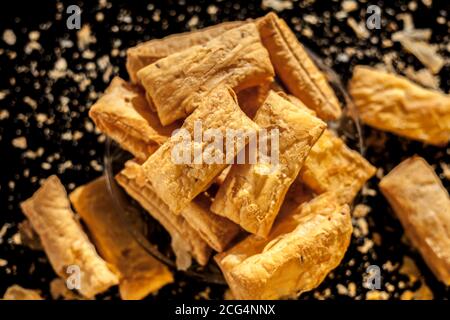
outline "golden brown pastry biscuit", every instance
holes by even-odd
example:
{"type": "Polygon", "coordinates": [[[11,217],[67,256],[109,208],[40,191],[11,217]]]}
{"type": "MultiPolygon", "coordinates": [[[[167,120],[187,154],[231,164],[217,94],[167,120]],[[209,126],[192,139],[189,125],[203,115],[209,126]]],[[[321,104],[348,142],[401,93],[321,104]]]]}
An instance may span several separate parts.
{"type": "Polygon", "coordinates": [[[234,296],[238,299],[275,299],[292,297],[315,288],[323,281],[327,274],[339,264],[345,253],[350,241],[352,230],[351,218],[348,205],[339,205],[334,193],[326,193],[302,205],[293,212],[277,222],[267,239],[260,238],[255,235],[251,235],[227,251],[216,255],[215,259],[221,268],[234,296]]]}
{"type": "Polygon", "coordinates": [[[211,207],[212,211],[233,221],[247,231],[263,237],[267,236],[278,213],[287,191],[292,183],[296,178],[309,152],[326,127],[324,122],[297,107],[276,93],[271,91],[264,103],[258,111],[254,120],[261,128],[269,130],[278,129],[279,133],[278,152],[279,164],[270,164],[262,162],[233,165],[223,184],[220,188],[211,207]]]}
{"type": "Polygon", "coordinates": [[[162,59],[140,70],[137,75],[143,86],[146,90],[155,106],[162,124],[166,125],[187,116],[201,104],[203,97],[216,87],[220,85],[227,85],[237,91],[272,81],[274,73],[267,51],[261,44],[258,32],[254,23],[248,23],[240,27],[232,29],[202,46],[195,46],[162,59]]]}
{"type": "Polygon", "coordinates": [[[117,182],[122,186],[129,195],[133,198],[168,231],[172,239],[172,246],[177,257],[177,265],[179,269],[187,269],[190,265],[190,256],[194,257],[200,265],[206,265],[209,259],[211,253],[211,249],[198,233],[195,229],[194,230],[182,215],[175,215],[162,200],[158,198],[153,189],[152,185],[148,183],[141,166],[134,161],[127,161],[124,168],[116,177],[117,182]]]}
{"type": "Polygon", "coordinates": [[[405,232],[415,247],[419,250],[425,261],[437,278],[445,284],[450,286],[450,196],[433,169],[423,158],[415,156],[405,160],[382,179],[379,185],[382,192],[389,202],[397,215],[404,228],[405,232]]]}
{"type": "Polygon", "coordinates": [[[141,161],[145,161],[157,148],[169,138],[172,133],[178,126],[174,124],[170,126],[163,127],[160,122],[156,114],[150,111],[143,92],[136,87],[129,84],[119,77],[115,77],[103,95],[90,109],[89,115],[100,130],[120,144],[121,147],[130,152],[141,161]]]}
{"type": "Polygon", "coordinates": [[[298,98],[309,108],[313,109],[321,119],[332,120],[339,118],[342,112],[337,98],[333,90],[328,83],[324,74],[318,69],[294,34],[284,20],[279,18],[275,13],[269,13],[265,17],[258,19],[257,24],[261,37],[262,42],[269,52],[270,58],[277,75],[289,91],[298,98]]]}
{"type": "Polygon", "coordinates": [[[185,208],[181,212],[181,214],[186,220],[200,235],[208,244],[212,248],[218,252],[224,251],[228,245],[235,237],[239,233],[240,229],[238,225],[223,217],[216,215],[210,211],[211,200],[203,194],[200,194],[185,208]]]}
{"type": "Polygon", "coordinates": [[[340,199],[341,203],[351,203],[356,195],[366,182],[369,179],[375,174],[376,170],[370,163],[357,152],[348,148],[344,142],[330,131],[326,130],[311,150],[300,173],[299,178],[303,182],[314,191],[319,194],[327,191],[336,191],[340,199]]]}
{"type": "Polygon", "coordinates": [[[31,198],[21,203],[22,210],[39,236],[44,249],[53,268],[58,275],[63,278],[68,278],[71,274],[68,269],[71,265],[79,268],[81,272],[79,292],[85,297],[90,298],[114,285],[118,284],[118,277],[109,268],[106,262],[100,257],[77,221],[70,207],[70,203],[64,187],[56,176],[49,176],[31,198]]]}
{"type": "Polygon", "coordinates": [[[403,77],[363,66],[356,66],[349,87],[350,92],[363,122],[378,129],[388,131],[412,139],[439,146],[447,144],[450,139],[450,96],[431,90],[423,88],[417,85],[403,77]]]}
{"type": "Polygon", "coordinates": [[[136,75],[139,70],[156,61],[177,52],[179,52],[195,45],[201,45],[229,30],[240,26],[246,22],[241,21],[223,22],[222,23],[195,31],[170,35],[161,39],[155,39],[141,43],[134,47],[128,49],[127,54],[126,67],[131,80],[134,83],[139,82],[136,75]]]}
{"type": "Polygon", "coordinates": [[[121,275],[119,285],[121,298],[125,300],[136,300],[144,298],[149,294],[158,290],[167,284],[173,282],[173,276],[166,266],[157,260],[142,248],[123,224],[123,221],[108,190],[106,178],[103,176],[85,185],[76,188],[69,197],[74,207],[85,223],[99,252],[105,260],[116,268],[121,275]]]}
{"type": "Polygon", "coordinates": [[[22,287],[16,284],[7,288],[6,292],[4,293],[3,300],[44,300],[40,294],[39,290],[27,289],[22,287]]]}
{"type": "MultiPolygon", "coordinates": [[[[206,189],[234,158],[236,154],[244,148],[248,140],[238,135],[226,139],[229,130],[238,130],[255,132],[260,128],[244,114],[237,104],[234,92],[227,87],[219,86],[212,93],[205,97],[201,106],[190,116],[186,119],[181,129],[188,135],[189,141],[178,135],[173,137],[165,143],[142,165],[148,180],[152,185],[158,197],[162,199],[174,213],[178,214],[199,194],[206,189]],[[195,142],[195,129],[199,123],[203,131],[216,130],[226,142],[235,152],[226,152],[220,144],[220,150],[213,144],[203,140],[195,142]],[[213,148],[209,154],[219,155],[217,159],[210,159],[212,163],[207,163],[206,158],[196,162],[199,157],[193,157],[197,150],[204,151],[210,146],[213,148]],[[183,152],[191,152],[187,163],[177,163],[174,158],[174,154],[178,155],[181,148],[183,152]]],[[[179,160],[184,160],[181,156],[179,160]]]]}

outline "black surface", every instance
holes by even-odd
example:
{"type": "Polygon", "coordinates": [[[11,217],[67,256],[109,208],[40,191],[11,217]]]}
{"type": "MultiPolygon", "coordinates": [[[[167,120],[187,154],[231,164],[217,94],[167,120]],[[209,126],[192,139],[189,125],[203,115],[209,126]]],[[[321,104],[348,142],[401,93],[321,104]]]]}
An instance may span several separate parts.
{"type": "MultiPolygon", "coordinates": [[[[33,251],[21,245],[14,244],[12,237],[17,231],[17,224],[24,219],[18,204],[29,197],[39,186],[39,180],[56,173],[68,189],[85,183],[102,174],[91,165],[92,159],[102,164],[104,145],[98,134],[86,129],[88,107],[96,100],[88,94],[94,92],[101,93],[106,87],[109,79],[102,80],[103,73],[95,66],[99,76],[90,77],[91,83],[83,92],[78,83],[67,76],[53,81],[48,76],[59,56],[66,58],[69,69],[80,75],[87,74],[88,64],[107,54],[116,70],[112,73],[126,78],[124,50],[140,41],[189,30],[188,22],[195,14],[199,19],[198,28],[229,20],[259,17],[268,11],[261,9],[260,1],[222,1],[218,2],[192,1],[139,2],[117,1],[101,9],[96,1],[59,3],[48,1],[14,1],[11,8],[2,7],[0,14],[0,36],[5,29],[12,29],[18,38],[12,47],[0,39],[0,91],[7,89],[11,92],[0,102],[0,111],[8,109],[9,117],[0,121],[0,227],[6,224],[8,228],[0,246],[0,258],[8,261],[7,265],[0,268],[0,296],[8,286],[16,283],[28,288],[39,288],[45,296],[49,296],[49,282],[56,277],[43,252],[33,251]],[[82,58],[77,43],[76,30],[67,30],[65,7],[78,2],[82,9],[82,24],[89,24],[97,42],[88,47],[96,54],[93,59],[82,58]],[[26,54],[23,49],[29,41],[28,33],[39,29],[42,49],[26,54]],[[12,147],[11,140],[21,136],[26,136],[28,146],[26,150],[12,147]],[[84,134],[78,141],[61,139],[64,132],[78,130],[84,134]],[[53,123],[40,126],[36,120],[38,112],[54,118],[53,123]],[[27,150],[35,151],[41,147],[45,150],[39,158],[31,159],[24,156],[27,150]],[[70,159],[74,165],[60,174],[57,167],[70,159]],[[72,48],[61,49],[60,39],[70,39],[74,44],[72,48]],[[121,42],[118,47],[121,55],[112,58],[111,51],[117,39],[121,42]],[[35,110],[23,101],[27,96],[36,101],[38,106],[35,110]],[[219,9],[216,15],[209,15],[207,8],[211,2],[219,9]],[[61,97],[68,97],[68,112],[64,112],[60,102],[61,97]],[[29,68],[35,61],[38,74],[33,75],[29,68]],[[104,13],[104,20],[100,22],[95,19],[98,12],[104,13]],[[119,17],[129,14],[132,20],[129,24],[119,17]],[[42,168],[42,162],[50,163],[50,169],[42,168]],[[160,19],[151,19],[160,9],[160,19]],[[17,57],[10,58],[13,51],[17,57]]],[[[382,9],[382,28],[371,33],[377,42],[358,39],[345,20],[340,21],[333,16],[340,8],[340,2],[316,1],[313,5],[300,1],[294,3],[294,8],[278,13],[296,30],[307,27],[312,29],[314,36],[310,39],[298,32],[299,38],[308,46],[325,58],[325,62],[347,81],[355,64],[375,64],[382,61],[383,55],[392,51],[398,51],[399,60],[420,69],[422,65],[413,56],[402,51],[398,43],[387,49],[382,48],[381,39],[390,39],[391,31],[386,26],[390,23],[403,24],[394,16],[402,12],[410,12],[418,28],[431,28],[433,32],[431,43],[449,43],[448,27],[437,22],[436,17],[448,13],[448,1],[434,1],[431,9],[417,1],[418,9],[412,12],[408,9],[407,2],[387,1],[376,2],[382,9]],[[338,56],[348,47],[354,47],[362,53],[342,62],[338,56]],[[308,23],[303,17],[312,13],[320,18],[317,24],[308,23]]],[[[373,247],[366,255],[356,250],[364,241],[364,237],[354,238],[343,262],[315,292],[323,293],[330,289],[332,299],[352,299],[338,293],[335,285],[355,282],[357,298],[362,299],[367,289],[362,287],[362,277],[368,264],[375,264],[381,267],[388,261],[401,264],[404,255],[413,257],[436,299],[450,298],[450,291],[436,280],[417,253],[402,240],[402,228],[382,196],[378,194],[364,199],[373,209],[367,219],[369,226],[368,240],[376,233],[381,235],[382,243],[373,247]]],[[[449,149],[431,147],[364,128],[365,137],[387,137],[383,149],[368,145],[367,157],[375,165],[387,172],[403,159],[417,153],[436,166],[438,174],[442,172],[439,162],[450,163],[449,149]]],[[[158,295],[148,299],[191,298],[204,291],[212,298],[222,298],[225,287],[193,281],[178,274],[177,282],[162,289],[158,295]]],[[[398,282],[408,280],[397,271],[382,270],[384,292],[391,283],[395,289],[389,296],[396,300],[404,290],[418,288],[420,280],[399,290],[398,282]]],[[[448,94],[450,85],[448,65],[440,71],[441,89],[448,94]]],[[[358,21],[363,17],[367,3],[361,3],[358,10],[350,14],[358,21]]],[[[101,296],[106,299],[118,297],[116,288],[101,296]]],[[[377,190],[378,178],[373,178],[368,186],[377,190]]],[[[316,295],[312,292],[302,295],[303,299],[313,299],[316,295]]],[[[449,181],[443,179],[446,189],[450,187],[449,181]]],[[[441,49],[442,54],[448,58],[450,53],[441,49]]]]}

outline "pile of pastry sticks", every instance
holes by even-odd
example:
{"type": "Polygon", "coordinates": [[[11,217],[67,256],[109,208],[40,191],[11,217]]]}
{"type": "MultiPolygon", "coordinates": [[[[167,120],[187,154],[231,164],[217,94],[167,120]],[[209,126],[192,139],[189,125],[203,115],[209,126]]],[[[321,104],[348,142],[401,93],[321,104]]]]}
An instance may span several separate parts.
{"type": "MultiPolygon", "coordinates": [[[[225,23],[198,31],[145,42],[128,50],[127,61],[130,82],[115,77],[103,95],[92,107],[89,114],[99,129],[134,156],[115,177],[120,186],[169,231],[179,270],[188,268],[193,258],[199,265],[206,265],[215,251],[214,259],[220,267],[234,297],[240,299],[271,299],[292,297],[317,287],[329,272],[339,264],[349,244],[352,231],[349,205],[367,180],[375,174],[375,168],[328,129],[325,121],[338,119],[342,113],[338,100],[323,74],[317,68],[293,33],[282,19],[272,13],[254,21],[225,23]],[[206,129],[214,129],[224,133],[229,129],[279,129],[279,165],[274,172],[262,174],[261,163],[231,164],[227,162],[210,164],[174,163],[171,156],[179,137],[171,134],[180,127],[192,135],[197,121],[206,129]]],[[[62,278],[68,278],[65,266],[76,264],[83,270],[79,292],[89,298],[118,282],[123,299],[141,298],[173,280],[170,271],[142,249],[120,224],[120,217],[108,198],[104,177],[76,189],[70,196],[73,205],[87,226],[99,255],[74,219],[65,190],[56,177],[51,177],[22,207],[41,239],[54,269],[62,278]],[[57,236],[70,233],[66,239],[57,236]]],[[[371,101],[359,84],[368,80],[355,78],[350,85],[357,106],[362,112],[371,101]]],[[[409,136],[421,139],[445,138],[443,133],[417,129],[409,136]]],[[[244,150],[247,144],[237,140],[231,141],[236,152],[244,150]]],[[[391,117],[403,118],[402,110],[395,109],[391,117]]],[[[394,120],[383,130],[396,131],[394,120]]],[[[384,189],[388,193],[390,184],[386,182],[384,189]]],[[[376,99],[380,91],[371,92],[376,99]]]]}

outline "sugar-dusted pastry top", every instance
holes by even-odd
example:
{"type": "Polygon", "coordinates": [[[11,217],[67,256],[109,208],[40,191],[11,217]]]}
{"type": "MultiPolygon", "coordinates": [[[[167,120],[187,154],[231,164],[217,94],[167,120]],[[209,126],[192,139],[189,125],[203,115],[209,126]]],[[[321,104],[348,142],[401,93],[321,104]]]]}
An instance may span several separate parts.
{"type": "Polygon", "coordinates": [[[118,284],[118,276],[110,270],[107,264],[98,254],[79,224],[76,220],[64,187],[56,176],[49,176],[31,198],[21,203],[22,210],[32,224],[33,228],[39,236],[43,247],[55,272],[62,278],[68,278],[75,269],[81,271],[79,292],[85,297],[90,298],[106,290],[112,286],[118,284]]]}
{"type": "Polygon", "coordinates": [[[120,144],[121,147],[130,152],[139,159],[144,161],[163,143],[169,138],[172,132],[179,126],[175,123],[169,126],[163,127],[155,113],[151,111],[145,99],[145,94],[137,87],[129,84],[119,77],[115,77],[103,95],[90,109],[89,115],[100,130],[120,144]]]}
{"type": "Polygon", "coordinates": [[[401,222],[406,233],[415,247],[419,250],[425,261],[438,279],[447,285],[450,285],[450,196],[431,166],[421,157],[415,156],[405,160],[384,177],[379,184],[380,189],[389,202],[401,222]]]}
{"type": "Polygon", "coordinates": [[[270,13],[265,16],[257,20],[257,23],[262,42],[269,52],[270,58],[277,75],[292,94],[299,98],[306,106],[314,110],[320,118],[327,120],[331,120],[338,119],[341,115],[342,111],[337,98],[333,90],[328,83],[324,74],[318,69],[305,50],[303,46],[289,27],[284,20],[279,18],[275,13],[270,13]]]}
{"type": "Polygon", "coordinates": [[[351,203],[357,194],[367,181],[375,174],[376,170],[368,161],[357,152],[351,149],[339,138],[329,130],[325,130],[317,142],[312,148],[299,175],[299,179],[315,192],[320,194],[327,191],[337,191],[342,203],[351,203]]]}
{"type": "Polygon", "coordinates": [[[103,176],[85,185],[76,188],[69,197],[74,207],[86,225],[99,252],[105,260],[116,268],[120,274],[119,286],[121,298],[125,300],[132,300],[141,299],[158,290],[165,285],[173,281],[172,275],[168,268],[143,249],[123,223],[124,219],[120,217],[121,212],[116,206],[108,189],[106,178],[103,176]]]}
{"type": "Polygon", "coordinates": [[[300,293],[314,289],[322,282],[326,275],[338,265],[343,257],[349,244],[352,231],[352,225],[348,206],[339,204],[333,193],[326,193],[302,205],[277,223],[266,240],[254,235],[249,236],[228,251],[216,255],[215,259],[221,268],[234,296],[239,299],[276,299],[290,297],[294,297],[300,293]]]}
{"type": "MultiPolygon", "coordinates": [[[[228,130],[258,131],[259,127],[247,117],[239,107],[233,90],[223,86],[219,86],[203,99],[202,104],[185,121],[182,128],[189,135],[190,140],[186,142],[181,135],[174,136],[160,147],[143,165],[144,172],[148,180],[152,185],[156,193],[168,206],[174,212],[178,214],[201,192],[207,188],[229,163],[234,157],[227,159],[226,151],[221,146],[218,150],[214,144],[210,154],[217,154],[221,158],[208,163],[204,159],[196,164],[192,156],[188,158],[189,163],[177,163],[173,157],[174,153],[178,154],[179,150],[183,151],[200,150],[212,144],[204,139],[196,141],[194,131],[196,124],[201,124],[203,133],[207,130],[216,130],[232,148],[227,149],[234,149],[236,154],[245,147],[246,139],[242,139],[237,135],[226,139],[228,130]]],[[[234,154],[230,152],[228,156],[234,154]]]]}
{"type": "MultiPolygon", "coordinates": [[[[279,129],[277,157],[279,163],[266,163],[259,160],[254,164],[234,164],[217,194],[211,208],[213,212],[228,218],[242,226],[245,230],[263,237],[267,236],[276,217],[289,187],[296,178],[311,148],[326,128],[326,124],[318,118],[304,111],[291,103],[276,93],[271,91],[264,103],[258,111],[254,120],[262,129],[268,129],[267,134],[271,134],[270,130],[279,129]]],[[[270,145],[276,142],[271,140],[270,145]]]]}
{"type": "Polygon", "coordinates": [[[139,70],[156,61],[177,52],[179,52],[195,45],[199,45],[204,44],[215,37],[222,35],[226,31],[240,26],[246,22],[240,21],[233,21],[231,22],[225,22],[205,28],[196,31],[170,35],[161,39],[155,39],[144,42],[128,49],[127,54],[126,66],[130,79],[134,83],[139,82],[136,75],[139,70]]]}
{"type": "Polygon", "coordinates": [[[439,146],[447,144],[450,140],[450,96],[444,94],[437,91],[426,89],[401,76],[396,75],[364,66],[357,66],[354,70],[349,86],[349,90],[357,108],[360,117],[364,123],[378,129],[388,131],[412,139],[439,146]]]}
{"type": "Polygon", "coordinates": [[[141,166],[134,161],[127,161],[124,168],[116,177],[117,182],[121,185],[130,196],[134,199],[167,230],[172,239],[172,247],[177,257],[177,267],[180,269],[187,269],[191,263],[190,257],[193,256],[200,265],[205,265],[208,261],[211,253],[211,249],[198,233],[186,220],[182,215],[175,215],[170,209],[155,193],[152,185],[148,183],[141,166]]]}
{"type": "Polygon", "coordinates": [[[167,125],[178,119],[186,117],[202,102],[203,96],[219,85],[228,85],[237,92],[243,89],[259,85],[265,82],[270,82],[275,75],[266,49],[262,46],[258,32],[254,23],[248,23],[243,26],[226,31],[220,36],[211,40],[203,46],[195,46],[157,61],[142,69],[137,74],[139,79],[155,106],[162,124],[167,125]]]}

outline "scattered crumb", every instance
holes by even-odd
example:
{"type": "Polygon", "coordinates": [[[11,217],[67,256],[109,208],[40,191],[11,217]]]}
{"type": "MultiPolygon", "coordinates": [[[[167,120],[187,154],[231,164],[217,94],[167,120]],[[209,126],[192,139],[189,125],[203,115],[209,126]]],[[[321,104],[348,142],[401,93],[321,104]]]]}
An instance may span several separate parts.
{"type": "Polygon", "coordinates": [[[425,87],[431,88],[437,90],[441,89],[440,88],[440,81],[438,77],[432,74],[430,70],[425,68],[418,71],[416,71],[410,66],[408,66],[405,70],[405,74],[408,78],[417,83],[425,87]]]}
{"type": "Polygon", "coordinates": [[[25,137],[17,137],[12,140],[12,145],[16,148],[22,149],[26,149],[27,147],[27,141],[25,137]]]}
{"type": "Polygon", "coordinates": [[[1,110],[0,113],[0,120],[3,120],[9,118],[9,114],[8,110],[4,109],[6,110],[1,110]]]}
{"type": "Polygon", "coordinates": [[[366,299],[369,300],[387,300],[389,299],[389,295],[387,292],[378,290],[371,290],[366,293],[366,299]]]}
{"type": "Polygon", "coordinates": [[[415,29],[414,26],[411,15],[407,14],[402,14],[397,16],[404,21],[404,27],[402,31],[395,32],[392,36],[392,40],[400,43],[404,49],[414,55],[426,67],[434,74],[437,74],[441,70],[445,63],[444,59],[438,54],[438,46],[434,44],[429,44],[428,42],[431,36],[431,29],[415,29]]]}
{"type": "Polygon", "coordinates": [[[354,18],[350,17],[347,21],[348,24],[353,30],[359,39],[368,39],[370,35],[367,29],[366,28],[364,21],[362,21],[358,23],[354,18]]]}
{"type": "Polygon", "coordinates": [[[357,247],[357,250],[362,253],[364,254],[368,252],[373,246],[373,244],[374,244],[372,240],[366,238],[364,241],[363,245],[357,247]]]}
{"type": "Polygon", "coordinates": [[[0,257],[0,267],[3,267],[7,265],[8,263],[8,261],[4,259],[1,259],[0,257]]]}
{"type": "Polygon", "coordinates": [[[96,38],[91,33],[91,29],[89,24],[84,24],[81,29],[77,32],[77,44],[80,50],[84,50],[90,45],[88,44],[94,43],[96,42],[96,38]]]}
{"type": "Polygon", "coordinates": [[[24,97],[23,101],[33,109],[36,109],[37,107],[38,106],[36,101],[30,97],[29,96],[25,96],[27,97],[24,97]]]}
{"type": "Polygon", "coordinates": [[[443,172],[442,173],[443,177],[447,179],[448,180],[450,180],[450,166],[447,164],[443,162],[440,162],[440,166],[441,166],[443,172]]]}
{"type": "Polygon", "coordinates": [[[348,13],[354,11],[358,9],[358,3],[356,1],[352,0],[344,0],[341,4],[342,10],[348,13]]]}
{"type": "Polygon", "coordinates": [[[372,208],[364,204],[357,204],[354,209],[353,212],[353,217],[357,218],[361,218],[367,216],[368,213],[370,213],[371,209],[372,208]]]}
{"type": "Polygon", "coordinates": [[[12,29],[6,29],[3,33],[3,41],[7,44],[12,46],[13,45],[16,43],[16,36],[12,29]]]}
{"type": "Polygon", "coordinates": [[[262,9],[272,9],[278,12],[284,11],[284,10],[293,8],[293,4],[292,1],[286,0],[263,0],[261,5],[262,9]]]}

